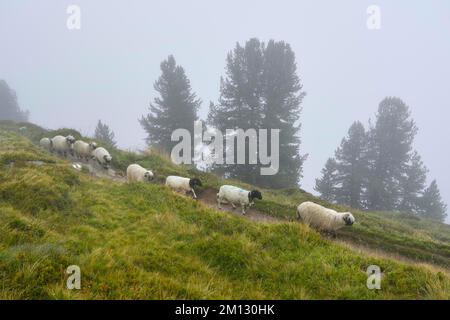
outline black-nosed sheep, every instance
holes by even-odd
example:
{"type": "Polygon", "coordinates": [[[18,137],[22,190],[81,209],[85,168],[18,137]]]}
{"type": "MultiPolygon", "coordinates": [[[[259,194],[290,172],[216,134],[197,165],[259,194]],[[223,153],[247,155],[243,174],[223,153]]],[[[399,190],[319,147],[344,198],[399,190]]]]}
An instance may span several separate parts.
{"type": "Polygon", "coordinates": [[[70,135],[66,137],[65,137],[58,135],[51,139],[52,149],[61,155],[65,156],[66,157],[68,153],[72,155],[73,155],[73,144],[75,143],[75,139],[74,137],[70,135]]]}
{"type": "Polygon", "coordinates": [[[87,162],[91,156],[92,158],[92,152],[97,148],[97,144],[94,142],[87,143],[81,140],[77,140],[74,144],[73,147],[74,153],[77,158],[81,160],[81,159],[85,159],[87,162]]]}
{"type": "Polygon", "coordinates": [[[154,176],[153,172],[150,170],[148,170],[137,164],[132,164],[127,167],[127,178],[128,182],[136,181],[141,182],[148,182],[152,180],[153,180],[154,176]]]}
{"type": "Polygon", "coordinates": [[[195,199],[197,198],[197,196],[194,189],[196,186],[202,186],[202,184],[200,180],[196,178],[191,178],[193,179],[176,176],[168,176],[166,179],[166,186],[167,186],[177,191],[190,192],[192,192],[194,200],[195,199]]]}
{"type": "Polygon", "coordinates": [[[106,149],[102,147],[99,147],[92,151],[92,159],[98,162],[98,164],[102,166],[104,169],[108,169],[111,163],[112,159],[111,155],[109,153],[106,149]]]}
{"type": "Polygon", "coordinates": [[[306,224],[318,230],[323,231],[334,232],[341,228],[345,226],[351,226],[355,222],[355,218],[353,216],[350,212],[338,212],[334,210],[326,208],[313,202],[308,201],[304,202],[297,207],[297,218],[306,224]]]}
{"type": "Polygon", "coordinates": [[[221,209],[221,203],[229,203],[235,208],[237,204],[241,205],[242,210],[242,214],[246,214],[246,209],[254,204],[254,199],[258,199],[262,200],[262,194],[257,190],[248,191],[234,186],[228,185],[221,186],[217,195],[218,208],[221,209]]]}

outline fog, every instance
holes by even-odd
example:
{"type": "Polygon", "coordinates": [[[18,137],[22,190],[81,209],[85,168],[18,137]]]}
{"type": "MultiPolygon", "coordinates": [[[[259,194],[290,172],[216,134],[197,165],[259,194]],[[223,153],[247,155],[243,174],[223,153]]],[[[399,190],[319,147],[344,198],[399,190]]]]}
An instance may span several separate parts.
{"type": "Polygon", "coordinates": [[[21,107],[30,111],[31,121],[49,128],[72,127],[91,135],[99,118],[114,130],[120,147],[133,149],[143,147],[145,134],[137,120],[143,114],[154,96],[153,83],[160,74],[159,63],[171,53],[185,69],[193,89],[203,101],[200,117],[206,116],[210,100],[217,101],[219,93],[219,81],[224,72],[226,54],[239,42],[243,43],[250,38],[283,40],[290,43],[296,54],[299,75],[307,95],[303,102],[302,127],[302,153],[310,154],[304,165],[302,188],[311,192],[327,158],[331,156],[353,121],[373,119],[379,102],[386,96],[398,96],[408,104],[419,129],[415,144],[429,170],[429,179],[436,178],[444,200],[450,204],[450,177],[448,169],[450,130],[449,122],[450,34],[450,1],[376,1],[381,10],[381,30],[369,30],[366,23],[368,16],[366,10],[372,1],[355,0],[351,1],[158,1],[15,1],[1,0],[0,5],[0,75],[17,93],[21,107]],[[77,4],[81,10],[81,30],[69,30],[66,26],[67,6],[77,4]]]}

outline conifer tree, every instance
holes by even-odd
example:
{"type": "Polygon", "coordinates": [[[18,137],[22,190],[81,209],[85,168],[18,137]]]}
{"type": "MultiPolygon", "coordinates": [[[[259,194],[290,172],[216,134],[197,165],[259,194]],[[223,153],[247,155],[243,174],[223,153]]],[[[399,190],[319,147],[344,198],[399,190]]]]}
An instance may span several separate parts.
{"type": "Polygon", "coordinates": [[[140,123],[147,133],[146,141],[150,145],[158,145],[161,149],[170,153],[173,147],[177,142],[171,142],[171,134],[177,129],[187,129],[191,134],[193,140],[193,134],[194,122],[198,119],[197,112],[201,102],[192,91],[189,79],[187,77],[183,68],[177,64],[174,58],[171,54],[167,60],[163,61],[160,66],[161,70],[161,75],[154,85],[154,89],[158,92],[159,96],[150,104],[149,113],[140,119],[140,123]]]}
{"type": "MultiPolygon", "coordinates": [[[[227,54],[225,76],[220,79],[220,94],[218,104],[211,104],[208,116],[208,123],[224,133],[228,129],[242,129],[245,131],[249,129],[257,129],[261,127],[261,121],[262,107],[261,100],[262,92],[261,77],[263,66],[263,44],[257,39],[251,39],[242,46],[237,42],[235,49],[227,54]]],[[[237,165],[237,146],[234,147],[234,155],[233,164],[214,165],[212,169],[217,173],[221,173],[227,177],[239,177],[241,180],[255,184],[258,176],[259,176],[258,165],[250,164],[248,155],[249,149],[248,141],[246,141],[246,152],[245,165],[241,164],[237,165]]],[[[224,153],[228,151],[224,149],[224,153]]]]}
{"type": "Polygon", "coordinates": [[[386,98],[380,103],[374,126],[370,124],[369,131],[365,131],[364,126],[359,122],[354,122],[348,133],[335,153],[335,158],[329,160],[326,166],[322,171],[322,178],[316,180],[316,189],[324,199],[348,205],[352,207],[373,210],[393,210],[421,214],[442,221],[445,217],[446,206],[442,201],[435,181],[424,191],[428,171],[417,151],[412,150],[413,141],[418,129],[413,120],[408,106],[399,98],[386,98]]]}
{"type": "MultiPolygon", "coordinates": [[[[270,135],[270,129],[280,129],[280,146],[279,150],[280,164],[280,168],[279,173],[273,176],[261,176],[262,185],[277,188],[290,187],[294,187],[298,185],[302,176],[302,167],[307,155],[300,155],[300,148],[301,140],[299,134],[301,127],[299,120],[302,109],[301,104],[305,94],[302,90],[302,85],[297,74],[297,67],[295,59],[295,55],[289,44],[282,41],[277,42],[270,40],[264,50],[264,67],[262,76],[263,86],[263,112],[262,127],[268,129],[268,135],[270,135]]],[[[268,136],[267,141],[271,141],[268,136]]]]}
{"type": "Polygon", "coordinates": [[[330,202],[335,202],[336,198],[336,189],[338,184],[337,175],[337,164],[334,158],[329,158],[321,172],[322,175],[320,179],[316,179],[316,185],[314,189],[319,193],[321,198],[330,202]]]}
{"type": "Polygon", "coordinates": [[[422,161],[420,156],[417,151],[414,151],[410,161],[405,168],[404,176],[402,178],[400,182],[401,194],[401,201],[398,207],[398,211],[413,212],[417,214],[421,195],[425,188],[425,184],[426,180],[427,170],[422,161]]]}
{"type": "Polygon", "coordinates": [[[115,135],[113,131],[110,129],[108,125],[103,123],[99,120],[96,127],[94,135],[94,138],[107,144],[113,147],[116,147],[115,135]]]}
{"type": "Polygon", "coordinates": [[[412,145],[417,129],[416,125],[410,117],[410,112],[409,108],[400,98],[386,98],[380,103],[376,117],[375,125],[371,127],[369,134],[369,149],[368,153],[369,165],[369,169],[368,182],[366,196],[369,209],[378,210],[393,210],[397,208],[401,199],[401,181],[404,174],[404,170],[411,158],[412,145]]]}
{"type": "Polygon", "coordinates": [[[9,120],[17,122],[24,122],[28,121],[29,115],[28,111],[23,111],[21,110],[17,101],[17,96],[14,90],[12,90],[4,80],[0,80],[0,120],[9,120]]]}
{"type": "Polygon", "coordinates": [[[437,184],[436,180],[433,180],[430,185],[423,193],[420,203],[419,212],[422,216],[433,219],[439,221],[444,222],[447,215],[446,212],[447,206],[442,200],[437,184]]]}
{"type": "Polygon", "coordinates": [[[362,198],[367,177],[367,137],[365,129],[362,123],[358,121],[353,123],[348,132],[348,136],[343,139],[340,146],[335,153],[336,162],[337,162],[338,179],[340,187],[335,189],[335,198],[338,203],[346,204],[354,208],[364,208],[363,199],[362,198]]]}
{"type": "MultiPolygon", "coordinates": [[[[279,172],[274,176],[264,176],[260,175],[261,164],[249,164],[247,156],[245,164],[226,164],[218,167],[227,177],[238,177],[245,181],[263,186],[276,188],[297,186],[301,175],[301,170],[304,157],[299,154],[300,140],[298,134],[300,127],[298,123],[301,110],[301,104],[304,94],[300,80],[296,73],[297,69],[294,54],[289,45],[282,41],[276,42],[272,40],[266,45],[257,39],[251,39],[242,46],[238,43],[232,52],[227,55],[226,74],[221,80],[220,98],[218,104],[211,106],[208,118],[208,122],[223,132],[227,129],[267,129],[269,138],[272,129],[280,129],[279,172]]],[[[247,140],[246,145],[247,155],[249,151],[247,140]]],[[[269,154],[271,154],[271,146],[269,142],[269,154]]]]}

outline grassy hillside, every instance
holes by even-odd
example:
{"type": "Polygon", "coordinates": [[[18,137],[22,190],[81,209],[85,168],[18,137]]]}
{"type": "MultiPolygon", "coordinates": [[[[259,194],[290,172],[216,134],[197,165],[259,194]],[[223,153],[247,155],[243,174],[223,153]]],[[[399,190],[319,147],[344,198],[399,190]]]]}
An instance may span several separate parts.
{"type": "MultiPolygon", "coordinates": [[[[0,122],[0,298],[132,299],[208,299],[213,298],[266,299],[399,299],[450,298],[450,279],[447,273],[354,251],[330,241],[302,224],[291,222],[297,203],[314,197],[299,190],[264,191],[264,200],[256,205],[260,211],[282,220],[274,223],[258,223],[210,208],[202,203],[174,193],[160,184],[126,184],[92,177],[88,174],[75,171],[67,161],[61,160],[41,150],[33,144],[49,132],[35,126],[26,125],[27,129],[19,131],[20,125],[0,122]],[[82,291],[65,290],[65,269],[70,265],[79,265],[82,273],[82,291]],[[381,290],[373,291],[366,288],[366,267],[373,264],[379,265],[384,273],[381,290]]],[[[369,213],[355,212],[358,223],[338,234],[338,238],[393,252],[409,258],[448,267],[450,258],[449,244],[450,230],[446,225],[391,213],[369,213]]],[[[199,175],[205,183],[205,188],[216,188],[222,182],[217,177],[182,166],[174,166],[160,154],[140,155],[114,150],[115,167],[123,170],[130,162],[137,162],[155,169],[160,181],[167,174],[199,175]]]]}
{"type": "MultiPolygon", "coordinates": [[[[333,205],[300,189],[268,190],[262,189],[264,200],[256,202],[255,208],[262,213],[284,220],[291,221],[296,220],[296,206],[305,201],[313,201],[340,211],[352,211],[358,222],[351,228],[345,228],[338,231],[338,237],[356,244],[402,256],[406,258],[421,262],[425,262],[441,266],[445,268],[450,268],[450,225],[404,213],[382,212],[364,212],[340,205],[333,205]]],[[[163,180],[165,176],[172,174],[200,177],[204,184],[203,189],[217,189],[224,183],[230,183],[250,189],[255,188],[239,181],[225,181],[213,175],[201,172],[185,166],[174,166],[169,160],[158,154],[150,156],[118,151],[114,151],[115,166],[124,171],[127,165],[135,162],[149,168],[154,168],[159,175],[158,179],[163,180]]]]}

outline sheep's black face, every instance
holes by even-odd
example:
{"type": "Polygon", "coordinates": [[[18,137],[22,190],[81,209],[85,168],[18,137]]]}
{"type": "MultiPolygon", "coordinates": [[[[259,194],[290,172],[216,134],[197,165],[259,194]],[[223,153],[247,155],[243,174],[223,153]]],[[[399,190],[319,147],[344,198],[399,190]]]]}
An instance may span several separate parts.
{"type": "Polygon", "coordinates": [[[75,142],[76,141],[74,137],[69,135],[69,136],[66,137],[66,140],[68,144],[74,144],[75,142]]]}
{"type": "Polygon", "coordinates": [[[107,162],[109,164],[111,161],[112,160],[110,156],[106,155],[103,157],[106,164],[107,162]]]}
{"type": "Polygon", "coordinates": [[[258,191],[258,190],[254,190],[250,192],[250,197],[251,199],[249,200],[257,199],[262,200],[262,196],[261,192],[258,191]]]}
{"type": "Polygon", "coordinates": [[[196,186],[202,186],[202,185],[201,181],[197,178],[192,178],[194,179],[190,179],[189,184],[191,188],[194,188],[196,186]]]}
{"type": "Polygon", "coordinates": [[[97,148],[97,144],[94,142],[92,142],[89,144],[91,149],[94,150],[97,148]]]}
{"type": "Polygon", "coordinates": [[[354,218],[350,213],[348,213],[343,216],[343,219],[345,223],[345,225],[349,226],[353,225],[355,219],[354,218]]]}
{"type": "Polygon", "coordinates": [[[151,172],[147,171],[144,175],[145,179],[148,181],[154,180],[153,179],[153,174],[151,172]]]}

